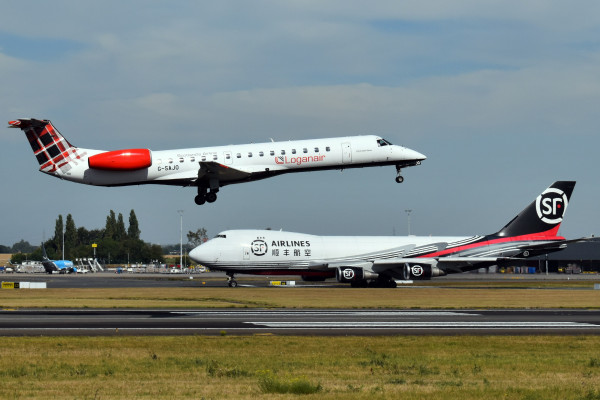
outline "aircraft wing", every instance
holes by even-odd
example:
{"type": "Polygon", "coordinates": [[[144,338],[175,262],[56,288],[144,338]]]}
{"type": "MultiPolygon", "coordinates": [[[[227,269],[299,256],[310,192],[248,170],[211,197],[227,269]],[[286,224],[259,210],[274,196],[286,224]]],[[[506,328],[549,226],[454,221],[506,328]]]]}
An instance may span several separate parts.
{"type": "Polygon", "coordinates": [[[208,161],[204,162],[200,162],[200,169],[198,173],[198,180],[215,178],[221,181],[232,181],[243,180],[250,177],[251,173],[238,169],[231,167],[212,161],[208,161]]]}

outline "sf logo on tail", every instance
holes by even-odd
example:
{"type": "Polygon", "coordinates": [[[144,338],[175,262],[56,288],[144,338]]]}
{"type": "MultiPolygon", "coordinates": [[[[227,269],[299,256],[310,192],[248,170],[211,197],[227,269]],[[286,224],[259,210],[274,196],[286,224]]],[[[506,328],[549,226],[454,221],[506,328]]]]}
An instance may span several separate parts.
{"type": "Polygon", "coordinates": [[[537,214],[540,220],[548,224],[557,224],[562,222],[564,213],[568,204],[568,200],[566,195],[562,190],[554,188],[548,188],[536,198],[536,208],[537,214]]]}

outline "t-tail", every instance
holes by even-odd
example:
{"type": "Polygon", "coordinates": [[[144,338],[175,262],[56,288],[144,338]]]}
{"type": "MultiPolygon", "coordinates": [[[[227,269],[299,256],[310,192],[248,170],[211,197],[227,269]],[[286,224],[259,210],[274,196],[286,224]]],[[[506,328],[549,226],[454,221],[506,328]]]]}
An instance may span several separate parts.
{"type": "Polygon", "coordinates": [[[71,145],[52,124],[49,120],[25,119],[20,119],[9,122],[9,128],[19,128],[24,131],[36,158],[40,166],[40,171],[50,174],[65,173],[71,169],[71,163],[75,163],[85,155],[80,149],[71,145]]]}
{"type": "Polygon", "coordinates": [[[517,238],[520,240],[525,240],[532,239],[536,240],[551,239],[558,239],[557,234],[564,217],[568,204],[571,195],[575,185],[576,181],[557,181],[544,191],[530,204],[497,233],[490,236],[517,238]]]}

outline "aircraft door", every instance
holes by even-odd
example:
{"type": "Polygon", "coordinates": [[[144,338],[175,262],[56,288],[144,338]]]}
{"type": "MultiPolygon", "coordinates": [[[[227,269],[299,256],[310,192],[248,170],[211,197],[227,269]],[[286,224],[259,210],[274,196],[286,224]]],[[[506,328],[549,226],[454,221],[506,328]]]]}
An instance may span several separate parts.
{"type": "Polygon", "coordinates": [[[243,260],[249,260],[250,256],[250,248],[248,247],[243,247],[243,260]]]}
{"type": "Polygon", "coordinates": [[[225,153],[224,151],[224,163],[227,165],[231,165],[233,161],[232,153],[230,151],[226,151],[225,153]]]}
{"type": "Polygon", "coordinates": [[[352,161],[352,157],[351,146],[350,142],[345,142],[341,144],[342,148],[342,163],[351,163],[352,161]]]}

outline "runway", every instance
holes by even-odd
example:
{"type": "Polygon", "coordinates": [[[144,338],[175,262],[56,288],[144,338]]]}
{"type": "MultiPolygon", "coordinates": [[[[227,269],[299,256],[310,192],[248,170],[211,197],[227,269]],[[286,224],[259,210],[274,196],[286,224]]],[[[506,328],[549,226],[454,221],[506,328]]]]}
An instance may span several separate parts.
{"type": "Polygon", "coordinates": [[[0,336],[41,336],[78,335],[105,336],[122,335],[247,335],[263,334],[292,335],[450,335],[462,334],[489,335],[557,334],[561,335],[600,334],[600,311],[574,310],[471,310],[451,311],[429,310],[410,311],[400,310],[311,310],[263,309],[219,310],[211,309],[177,310],[44,310],[0,310],[0,336]]]}

